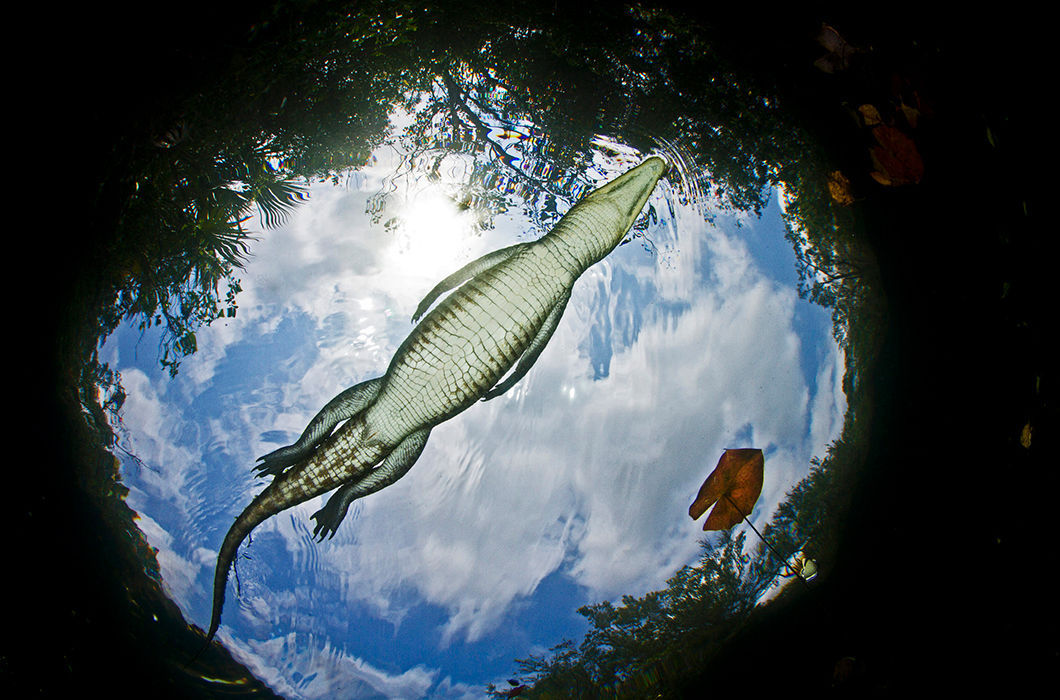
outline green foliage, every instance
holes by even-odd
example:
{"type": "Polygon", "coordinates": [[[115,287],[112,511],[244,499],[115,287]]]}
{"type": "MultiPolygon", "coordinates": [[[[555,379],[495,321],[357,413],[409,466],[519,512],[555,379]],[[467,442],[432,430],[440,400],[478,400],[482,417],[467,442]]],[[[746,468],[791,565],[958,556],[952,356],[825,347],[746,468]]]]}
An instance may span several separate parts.
{"type": "Polygon", "coordinates": [[[831,309],[833,313],[833,334],[840,345],[846,348],[849,343],[848,332],[855,317],[861,318],[864,325],[870,325],[880,312],[877,305],[881,296],[875,259],[867,243],[862,239],[851,210],[835,201],[829,194],[827,168],[810,152],[802,157],[799,169],[791,169],[782,186],[786,203],[784,218],[787,225],[787,238],[792,245],[796,255],[800,294],[814,302],[831,309]]]}

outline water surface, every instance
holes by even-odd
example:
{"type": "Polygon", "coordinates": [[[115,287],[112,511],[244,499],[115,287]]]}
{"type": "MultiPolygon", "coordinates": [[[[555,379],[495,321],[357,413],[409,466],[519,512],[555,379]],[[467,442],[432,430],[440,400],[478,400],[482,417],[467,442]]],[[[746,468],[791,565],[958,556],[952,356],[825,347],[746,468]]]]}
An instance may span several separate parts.
{"type": "MultiPolygon", "coordinates": [[[[588,131],[576,159],[556,159],[548,126],[508,113],[511,97],[504,89],[466,91],[463,121],[437,108],[455,76],[466,85],[486,85],[490,76],[466,67],[405,96],[389,110],[388,134],[361,166],[334,169],[330,176],[303,179],[303,202],[277,221],[259,213],[242,225],[257,238],[239,278],[238,312],[197,331],[195,346],[172,378],[158,363],[161,330],[126,322],[109,336],[99,356],[119,373],[126,396],[118,424],[123,477],[139,526],[156,552],[164,588],[189,620],[206,627],[216,550],[233,519],[265,485],[251,473],[255,458],[293,441],[321,406],[346,387],[381,375],[409,330],[415,306],[439,279],[488,251],[542,236],[578,197],[657,152],[676,165],[660,184],[626,243],[579,279],[560,326],[532,371],[506,394],[436,427],[416,467],[397,484],[354,504],[333,540],[313,542],[311,518],[326,496],[285,511],[257,528],[235,563],[219,638],[253,672],[286,697],[480,697],[487,682],[504,683],[514,661],[585,633],[579,605],[654,591],[701,553],[699,528],[687,515],[688,505],[725,447],[762,447],[767,465],[763,493],[750,519],[761,528],[844,427],[843,353],[832,336],[832,312],[802,298],[779,189],[762,188],[760,212],[740,209],[687,142],[674,146],[671,133],[588,131]],[[451,137],[457,121],[475,128],[458,141],[451,137]]],[[[279,153],[268,162],[280,173],[290,166],[279,153]]]]}

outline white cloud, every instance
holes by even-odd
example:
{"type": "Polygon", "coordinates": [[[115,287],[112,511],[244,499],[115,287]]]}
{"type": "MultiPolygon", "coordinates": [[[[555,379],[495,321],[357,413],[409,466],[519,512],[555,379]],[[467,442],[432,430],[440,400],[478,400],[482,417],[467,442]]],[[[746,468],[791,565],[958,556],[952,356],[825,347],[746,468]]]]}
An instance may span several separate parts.
{"type": "Polygon", "coordinates": [[[828,343],[827,348],[828,356],[824,358],[820,364],[817,379],[817,389],[811,411],[811,439],[814,455],[823,458],[828,444],[836,438],[841,431],[847,408],[847,401],[842,387],[845,368],[845,357],[843,351],[833,343],[828,343]]]}
{"type": "Polygon", "coordinates": [[[243,640],[226,635],[224,641],[236,657],[276,692],[284,697],[311,700],[319,698],[386,698],[396,700],[414,700],[426,697],[439,671],[417,666],[400,673],[389,673],[346,653],[332,644],[330,640],[322,640],[310,635],[292,633],[264,640],[243,640]]]}
{"type": "Polygon", "coordinates": [[[430,696],[431,700],[480,700],[483,696],[483,691],[484,685],[471,685],[464,683],[455,682],[448,676],[441,680],[435,688],[431,691],[430,696]]]}

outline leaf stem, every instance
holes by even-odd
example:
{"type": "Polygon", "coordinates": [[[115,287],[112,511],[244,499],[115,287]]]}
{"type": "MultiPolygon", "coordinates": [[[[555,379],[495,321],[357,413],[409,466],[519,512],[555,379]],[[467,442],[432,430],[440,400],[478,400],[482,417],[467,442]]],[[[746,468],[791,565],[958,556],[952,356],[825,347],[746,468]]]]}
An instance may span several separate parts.
{"type": "Polygon", "coordinates": [[[802,576],[801,572],[797,571],[787,563],[787,557],[783,556],[757,529],[742,510],[736,505],[727,493],[722,494],[735,510],[740,513],[744,520],[752,530],[777,558],[783,562],[783,566],[790,570],[804,582],[808,584],[808,581],[802,576]]]}

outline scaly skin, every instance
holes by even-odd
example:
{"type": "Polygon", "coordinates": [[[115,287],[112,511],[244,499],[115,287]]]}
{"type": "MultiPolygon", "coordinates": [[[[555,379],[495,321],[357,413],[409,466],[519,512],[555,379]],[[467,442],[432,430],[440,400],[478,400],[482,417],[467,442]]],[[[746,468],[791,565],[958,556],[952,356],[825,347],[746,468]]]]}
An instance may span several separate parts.
{"type": "Polygon", "coordinates": [[[461,269],[432,289],[417,310],[414,321],[445,291],[458,287],[418,324],[396,352],[384,376],[350,388],[331,401],[311,423],[297,443],[260,458],[259,472],[277,476],[240,514],[228,532],[219,551],[214,578],[213,608],[207,644],[219,628],[228,573],[238,547],[252,529],[271,516],[341,486],[317,515],[316,535],[334,534],[351,501],[385,487],[407,473],[423,449],[430,429],[480,401],[500,396],[528,371],[555,330],[577,278],[590,266],[604,257],[622,241],[668,166],[661,158],[653,157],[580,200],[544,238],[493,252],[461,269]],[[347,420],[333,435],[332,430],[341,420],[347,420]],[[513,366],[514,370],[504,382],[498,383],[513,366]]]}

